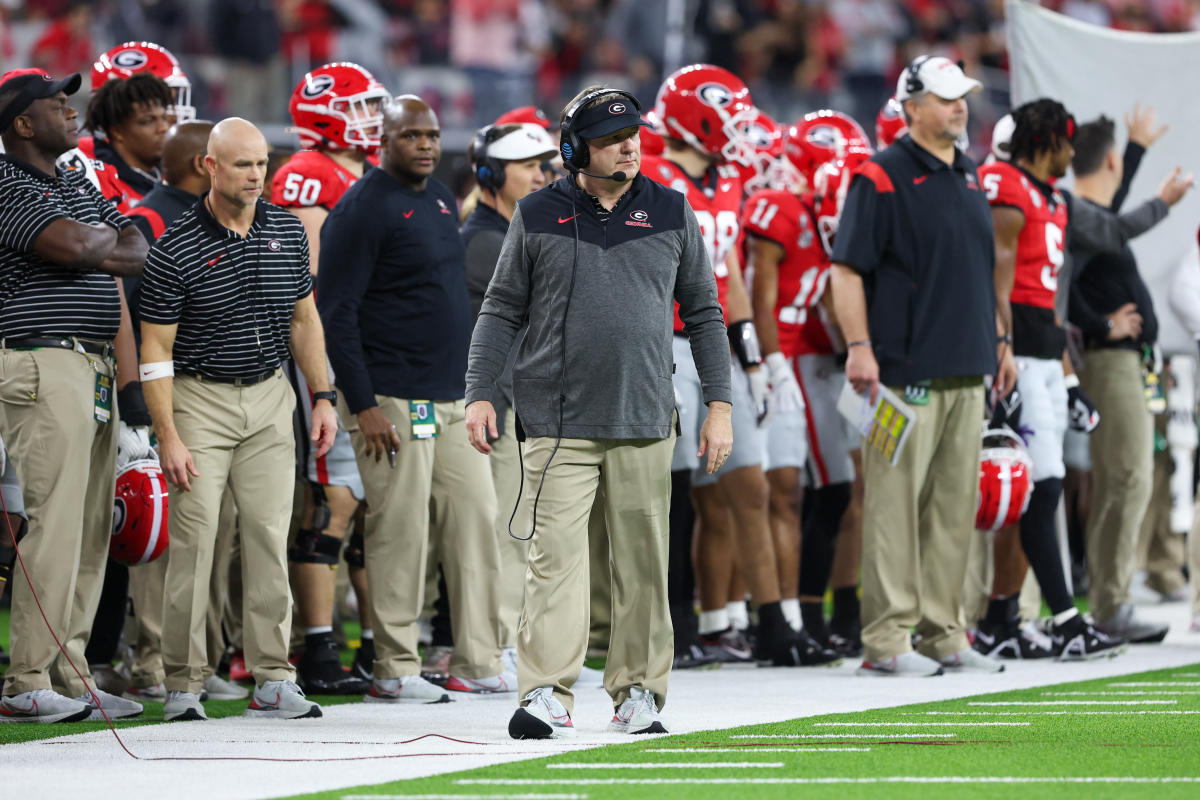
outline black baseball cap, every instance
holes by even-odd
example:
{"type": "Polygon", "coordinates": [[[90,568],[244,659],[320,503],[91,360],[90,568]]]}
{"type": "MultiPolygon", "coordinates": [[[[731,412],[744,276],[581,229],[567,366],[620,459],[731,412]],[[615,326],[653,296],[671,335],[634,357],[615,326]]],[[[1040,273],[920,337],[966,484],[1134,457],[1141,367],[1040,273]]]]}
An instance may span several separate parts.
{"type": "Polygon", "coordinates": [[[0,95],[16,89],[16,93],[12,98],[0,111],[0,132],[7,131],[16,117],[23,113],[36,100],[51,97],[62,91],[70,96],[79,90],[82,80],[80,74],[76,73],[56,81],[44,70],[34,68],[9,71],[0,76],[0,95]]]}
{"type": "Polygon", "coordinates": [[[598,139],[627,128],[641,126],[651,127],[640,117],[639,106],[625,95],[621,95],[613,99],[598,104],[580,112],[575,128],[576,134],[586,140],[598,139]]]}

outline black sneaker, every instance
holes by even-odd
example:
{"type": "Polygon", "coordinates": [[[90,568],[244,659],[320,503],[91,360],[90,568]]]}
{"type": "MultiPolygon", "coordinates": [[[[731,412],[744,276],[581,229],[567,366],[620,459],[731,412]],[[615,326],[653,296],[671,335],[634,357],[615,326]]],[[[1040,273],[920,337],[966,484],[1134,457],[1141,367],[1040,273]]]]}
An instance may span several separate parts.
{"type": "Polygon", "coordinates": [[[338,647],[332,636],[307,637],[305,651],[297,666],[297,681],[307,694],[362,695],[370,689],[370,682],[349,673],[341,666],[338,647]]]}
{"type": "Polygon", "coordinates": [[[978,652],[989,657],[1008,660],[1017,660],[1049,658],[1056,654],[1051,640],[1031,627],[1023,627],[1018,620],[998,624],[982,620],[977,629],[971,646],[978,652]]]}
{"type": "Polygon", "coordinates": [[[350,670],[351,675],[368,682],[373,681],[373,664],[375,657],[375,651],[373,639],[364,639],[355,653],[350,670]]]}
{"type": "Polygon", "coordinates": [[[723,631],[710,634],[700,634],[699,641],[705,656],[711,658],[717,663],[751,663],[754,659],[752,646],[745,636],[733,628],[727,628],[723,631]]]}
{"type": "Polygon", "coordinates": [[[848,623],[840,620],[835,616],[829,623],[829,638],[826,644],[829,648],[848,658],[856,658],[862,655],[863,649],[861,634],[861,624],[858,618],[854,618],[848,623]]]}
{"type": "Polygon", "coordinates": [[[710,669],[719,668],[720,663],[715,656],[708,653],[698,644],[690,644],[682,651],[677,651],[674,656],[673,663],[673,669],[710,669]]]}
{"type": "Polygon", "coordinates": [[[795,667],[800,666],[837,666],[843,663],[843,657],[834,651],[825,647],[803,630],[797,631],[789,629],[781,636],[769,640],[761,636],[754,655],[759,666],[795,667]]]}
{"type": "Polygon", "coordinates": [[[1089,623],[1082,615],[1076,615],[1061,625],[1053,625],[1051,638],[1055,654],[1060,661],[1083,661],[1116,656],[1128,650],[1128,645],[1124,640],[1110,636],[1089,623]]]}

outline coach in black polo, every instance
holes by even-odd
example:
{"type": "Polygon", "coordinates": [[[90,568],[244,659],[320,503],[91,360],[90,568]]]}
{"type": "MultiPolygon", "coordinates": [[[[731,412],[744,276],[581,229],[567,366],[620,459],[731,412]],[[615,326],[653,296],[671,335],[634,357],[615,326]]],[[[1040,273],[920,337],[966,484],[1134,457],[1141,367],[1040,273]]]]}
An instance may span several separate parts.
{"type": "MultiPolygon", "coordinates": [[[[20,545],[24,563],[34,578],[45,621],[24,577],[13,579],[12,658],[0,703],[0,721],[51,722],[87,718],[94,698],[60,653],[47,624],[63,639],[68,655],[92,686],[84,651],[102,585],[111,529],[118,430],[111,343],[118,329],[122,309],[113,275],[137,275],[145,262],[146,242],[125,217],[115,211],[81,173],[58,170],[54,160],[77,144],[76,113],[66,101],[81,85],[79,74],[55,81],[42,70],[17,70],[0,77],[0,132],[7,155],[0,156],[0,431],[21,484],[30,526],[20,545]]],[[[141,713],[141,705],[97,691],[96,696],[111,717],[141,713]]]]}
{"type": "Polygon", "coordinates": [[[159,441],[160,462],[171,487],[171,554],[166,577],[162,645],[168,695],[164,708],[165,720],[206,719],[199,698],[207,660],[205,618],[221,497],[228,482],[238,506],[243,558],[245,657],[257,685],[246,715],[285,718],[321,716],[320,707],[305,698],[294,682],[294,668],[287,662],[291,608],[286,552],[294,482],[293,392],[280,367],[291,351],[314,391],[313,441],[322,453],[330,448],[337,426],[325,363],[323,333],[313,300],[306,234],[297,218],[261,200],[267,164],[267,144],[260,131],[244,119],[230,118],[213,127],[205,160],[213,188],[154,243],[145,272],[141,296],[142,342],[140,375],[159,441]]]}
{"type": "Polygon", "coordinates": [[[994,248],[991,213],[973,163],[955,144],[967,124],[966,95],[981,87],[949,59],[919,56],[901,73],[897,91],[911,132],[861,166],[849,190],[834,247],[832,287],[837,315],[848,345],[847,377],[856,391],[874,396],[881,382],[905,397],[918,418],[896,466],[869,445],[862,448],[866,489],[863,524],[862,607],[865,656],[860,675],[930,675],[966,669],[998,672],[1001,666],[970,649],[961,623],[962,582],[975,513],[984,400],[983,376],[996,372],[998,347],[1001,358],[999,388],[1006,393],[1016,381],[1009,339],[997,344],[997,332],[1008,334],[1006,315],[998,313],[993,280],[994,248]],[[920,653],[912,651],[909,631],[914,625],[920,637],[920,653]]]}

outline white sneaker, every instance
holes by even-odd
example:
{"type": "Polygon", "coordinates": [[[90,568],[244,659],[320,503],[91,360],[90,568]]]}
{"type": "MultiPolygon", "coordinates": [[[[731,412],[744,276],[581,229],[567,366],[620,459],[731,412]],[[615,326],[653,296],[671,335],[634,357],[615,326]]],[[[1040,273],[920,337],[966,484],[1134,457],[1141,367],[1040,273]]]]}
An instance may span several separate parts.
{"type": "Polygon", "coordinates": [[[164,684],[161,682],[152,686],[144,687],[129,687],[121,696],[127,699],[142,703],[152,702],[159,703],[165,702],[167,695],[164,684]]]}
{"type": "Polygon", "coordinates": [[[282,719],[317,718],[322,716],[320,705],[306,699],[303,691],[291,680],[266,681],[256,688],[250,703],[243,715],[249,717],[282,719]]]}
{"type": "Polygon", "coordinates": [[[214,674],[204,680],[203,686],[209,700],[240,700],[249,697],[250,691],[243,687],[225,680],[214,674]]]}
{"type": "Polygon", "coordinates": [[[653,693],[638,687],[632,687],[628,698],[617,708],[609,725],[609,731],[632,734],[668,733],[661,719],[653,693]]]}
{"type": "Polygon", "coordinates": [[[575,729],[569,714],[553,692],[552,687],[540,687],[527,694],[523,700],[527,704],[517,709],[509,722],[508,730],[511,737],[515,739],[553,739],[574,737],[575,729]]]}
{"type": "Polygon", "coordinates": [[[199,697],[198,693],[169,690],[164,704],[163,717],[165,721],[199,721],[208,719],[199,697]]]}
{"type": "Polygon", "coordinates": [[[602,686],[604,675],[603,671],[584,666],[582,666],[579,676],[575,683],[575,686],[602,686]]]}
{"type": "Polygon", "coordinates": [[[504,672],[509,672],[515,675],[518,674],[518,668],[517,649],[514,647],[508,647],[501,650],[501,661],[504,672]]]}
{"type": "Polygon", "coordinates": [[[861,676],[909,677],[928,677],[942,675],[944,671],[941,665],[936,661],[926,657],[915,651],[908,651],[881,662],[871,662],[865,659],[855,673],[861,676]]]}
{"type": "Polygon", "coordinates": [[[364,697],[364,701],[370,703],[412,703],[431,704],[448,703],[452,701],[445,691],[418,675],[409,675],[402,678],[375,678],[368,693],[364,697]]]}
{"type": "Polygon", "coordinates": [[[1000,673],[1006,669],[1003,664],[978,652],[971,647],[967,647],[937,661],[945,670],[953,673],[966,672],[1000,673]]]}
{"type": "Polygon", "coordinates": [[[479,694],[509,693],[517,691],[517,676],[515,672],[505,672],[495,676],[478,679],[474,679],[451,675],[446,683],[445,688],[450,691],[479,694]]]}
{"type": "Polygon", "coordinates": [[[89,705],[66,697],[48,689],[40,689],[0,698],[0,722],[27,722],[40,723],[73,722],[87,719],[92,709],[89,705]]]}
{"type": "Polygon", "coordinates": [[[103,721],[105,713],[111,719],[134,717],[140,715],[144,710],[142,705],[138,702],[114,695],[99,689],[94,688],[95,700],[91,694],[86,693],[74,699],[89,706],[90,712],[87,720],[92,721],[103,721]],[[103,711],[95,705],[97,699],[103,711]]]}

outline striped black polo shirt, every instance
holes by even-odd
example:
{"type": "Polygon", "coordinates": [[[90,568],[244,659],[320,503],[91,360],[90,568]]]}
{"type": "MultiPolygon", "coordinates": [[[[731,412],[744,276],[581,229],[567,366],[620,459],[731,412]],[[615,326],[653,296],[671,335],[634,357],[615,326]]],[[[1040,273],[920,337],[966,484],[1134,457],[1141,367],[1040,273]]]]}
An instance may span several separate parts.
{"type": "Polygon", "coordinates": [[[120,299],[113,276],[96,270],[80,270],[63,267],[46,260],[34,252],[34,242],[49,224],[62,217],[87,224],[106,223],[121,231],[131,221],[115,210],[81,172],[65,171],[56,167],[55,175],[49,175],[30,164],[9,155],[0,155],[0,336],[10,338],[55,336],[107,340],[114,339],[120,323],[120,299]]]}
{"type": "Polygon", "coordinates": [[[295,303],[312,292],[307,235],[299,219],[285,210],[259,199],[251,228],[245,238],[214,220],[202,198],[171,225],[152,245],[143,277],[139,309],[143,320],[153,324],[178,325],[173,354],[175,371],[213,377],[252,377],[277,368],[289,355],[290,327],[295,303]]]}

